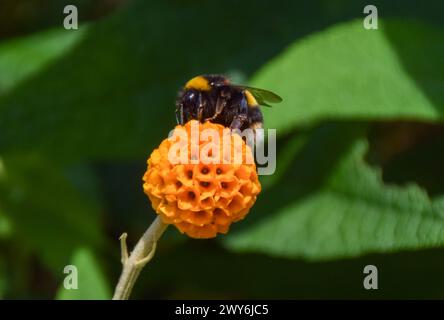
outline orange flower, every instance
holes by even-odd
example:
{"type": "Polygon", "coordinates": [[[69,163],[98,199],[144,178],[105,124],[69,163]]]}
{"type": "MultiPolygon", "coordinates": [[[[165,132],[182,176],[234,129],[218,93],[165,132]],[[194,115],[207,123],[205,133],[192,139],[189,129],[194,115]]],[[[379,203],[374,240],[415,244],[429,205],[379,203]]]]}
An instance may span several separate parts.
{"type": "Polygon", "coordinates": [[[147,162],[149,167],[143,177],[143,185],[144,191],[148,196],[156,213],[160,215],[164,223],[174,224],[182,232],[194,238],[213,238],[219,233],[227,233],[231,224],[244,218],[255,202],[257,196],[261,189],[251,151],[238,134],[228,135],[229,144],[228,148],[222,142],[228,129],[220,125],[208,122],[201,124],[193,120],[182,126],[176,126],[175,132],[182,131],[182,137],[187,138],[188,143],[182,145],[173,138],[165,139],[157,149],[153,151],[147,162]],[[207,129],[211,129],[218,134],[220,140],[218,144],[202,132],[207,129]],[[192,127],[198,129],[198,135],[193,144],[192,127]],[[177,150],[172,151],[173,144],[186,154],[178,156],[177,150]],[[180,158],[181,162],[176,161],[180,158]]]}

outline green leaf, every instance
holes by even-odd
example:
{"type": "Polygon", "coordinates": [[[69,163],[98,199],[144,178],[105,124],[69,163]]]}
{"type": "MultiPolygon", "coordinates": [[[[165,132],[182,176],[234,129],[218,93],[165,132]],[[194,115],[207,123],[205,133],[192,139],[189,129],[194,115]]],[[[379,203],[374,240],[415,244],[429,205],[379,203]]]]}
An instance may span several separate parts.
{"type": "Polygon", "coordinates": [[[24,39],[13,40],[4,44],[0,44],[0,95],[4,94],[8,91],[39,72],[67,52],[81,40],[87,29],[85,26],[83,29],[72,32],[66,32],[66,30],[53,30],[37,34],[24,39]]]}
{"type": "Polygon", "coordinates": [[[317,260],[356,256],[372,252],[387,252],[399,250],[438,247],[444,245],[444,199],[431,201],[425,191],[414,185],[397,186],[383,184],[379,170],[369,166],[363,159],[367,146],[362,125],[341,124],[324,126],[315,131],[309,142],[296,156],[292,166],[283,179],[275,183],[273,187],[260,195],[258,201],[247,219],[237,226],[224,241],[225,245],[234,250],[263,252],[272,255],[291,257],[302,257],[312,260],[317,260]]]}
{"type": "Polygon", "coordinates": [[[383,23],[380,18],[378,30],[367,30],[363,28],[362,20],[341,24],[315,34],[293,44],[283,53],[265,66],[253,79],[254,86],[272,89],[284,98],[284,102],[271,109],[263,108],[267,127],[280,129],[280,133],[287,131],[296,125],[306,125],[329,119],[417,119],[431,121],[442,121],[444,117],[444,42],[442,36],[444,30],[417,23],[388,21],[383,23]]]}
{"type": "MultiPolygon", "coordinates": [[[[103,300],[111,298],[111,292],[108,284],[92,252],[88,249],[83,248],[75,251],[72,260],[71,266],[75,266],[77,271],[76,277],[78,281],[77,284],[77,289],[68,289],[63,285],[60,286],[56,298],[60,300],[103,300]]],[[[69,277],[73,275],[70,270],[65,277],[69,277]]],[[[65,278],[66,282],[70,283],[71,278],[65,278]]]]}
{"type": "Polygon", "coordinates": [[[14,236],[39,256],[48,267],[59,277],[64,266],[67,264],[74,249],[80,246],[85,245],[99,248],[105,244],[99,223],[99,208],[97,203],[83,196],[76,190],[62,173],[60,169],[43,158],[35,156],[9,156],[1,159],[4,168],[3,173],[0,177],[0,202],[3,210],[14,231],[14,236]]]}

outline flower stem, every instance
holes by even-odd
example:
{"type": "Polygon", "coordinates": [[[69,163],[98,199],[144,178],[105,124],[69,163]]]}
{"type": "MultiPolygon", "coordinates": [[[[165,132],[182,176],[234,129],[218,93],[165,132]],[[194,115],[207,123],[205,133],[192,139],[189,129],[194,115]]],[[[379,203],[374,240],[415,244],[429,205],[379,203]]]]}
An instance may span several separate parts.
{"type": "Polygon", "coordinates": [[[127,300],[140,273],[143,268],[153,257],[156,249],[156,245],[158,240],[167,228],[168,224],[163,223],[159,216],[158,216],[144,233],[129,256],[126,243],[127,233],[122,234],[120,238],[123,269],[114,293],[113,300],[127,300]]]}

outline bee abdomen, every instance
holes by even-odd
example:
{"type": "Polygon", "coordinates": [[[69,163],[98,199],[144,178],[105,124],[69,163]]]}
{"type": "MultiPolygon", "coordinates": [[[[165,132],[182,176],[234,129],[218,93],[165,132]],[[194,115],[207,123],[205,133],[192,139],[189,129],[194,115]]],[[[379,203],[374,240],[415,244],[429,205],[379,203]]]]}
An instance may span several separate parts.
{"type": "Polygon", "coordinates": [[[261,111],[259,107],[255,107],[257,108],[249,108],[248,111],[249,127],[254,129],[261,128],[262,128],[263,122],[263,116],[261,111]]]}

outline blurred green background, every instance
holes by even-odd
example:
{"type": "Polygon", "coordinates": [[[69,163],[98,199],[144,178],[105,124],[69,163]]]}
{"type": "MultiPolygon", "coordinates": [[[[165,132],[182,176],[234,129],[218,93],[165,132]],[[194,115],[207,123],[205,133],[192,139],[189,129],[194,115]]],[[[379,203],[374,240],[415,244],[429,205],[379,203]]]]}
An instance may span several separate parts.
{"type": "Polygon", "coordinates": [[[261,177],[263,192],[247,218],[233,226],[229,234],[213,240],[192,240],[170,227],[159,244],[156,257],[142,273],[132,298],[444,298],[444,26],[442,1],[373,1],[379,12],[378,30],[363,29],[365,2],[348,0],[284,1],[234,1],[174,0],[170,1],[90,0],[1,0],[0,5],[0,297],[10,299],[109,299],[121,269],[118,236],[127,231],[131,247],[155,217],[141,185],[147,157],[175,124],[174,101],[178,90],[188,78],[201,73],[223,73],[240,82],[272,90],[284,97],[284,102],[264,111],[265,127],[278,129],[278,167],[275,175],[261,177]],[[69,3],[79,7],[79,30],[63,30],[63,7],[69,3]],[[75,264],[79,271],[79,290],[62,290],[64,265],[75,264]],[[379,290],[363,289],[364,265],[377,265],[379,273],[379,290]]]}

